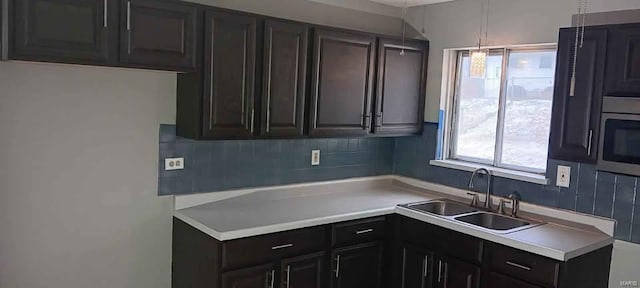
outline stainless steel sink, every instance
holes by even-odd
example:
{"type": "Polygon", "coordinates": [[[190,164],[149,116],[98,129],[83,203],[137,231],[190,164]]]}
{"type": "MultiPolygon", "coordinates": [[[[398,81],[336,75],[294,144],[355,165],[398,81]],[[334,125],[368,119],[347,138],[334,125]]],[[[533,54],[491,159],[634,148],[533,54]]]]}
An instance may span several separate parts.
{"type": "Polygon", "coordinates": [[[464,204],[451,201],[443,200],[434,200],[432,201],[424,202],[408,204],[404,206],[410,209],[433,214],[444,216],[452,216],[465,214],[478,211],[478,210],[474,208],[464,204]]]}
{"type": "Polygon", "coordinates": [[[510,232],[527,228],[530,228],[541,223],[532,221],[519,219],[492,213],[486,212],[480,212],[476,213],[458,216],[453,218],[455,220],[467,223],[476,226],[492,230],[504,232],[505,231],[510,231],[510,232]]]}

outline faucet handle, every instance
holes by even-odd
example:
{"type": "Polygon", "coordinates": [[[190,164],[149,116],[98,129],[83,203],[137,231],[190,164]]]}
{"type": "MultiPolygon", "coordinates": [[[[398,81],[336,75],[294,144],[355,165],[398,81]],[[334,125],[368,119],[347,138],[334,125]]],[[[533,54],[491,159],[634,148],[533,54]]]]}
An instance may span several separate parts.
{"type": "Polygon", "coordinates": [[[500,199],[498,206],[498,208],[497,213],[500,214],[505,215],[507,214],[505,210],[506,210],[505,205],[505,204],[509,204],[513,202],[512,201],[508,201],[504,199],[500,199]]]}
{"type": "Polygon", "coordinates": [[[479,207],[479,195],[477,193],[473,193],[469,192],[466,194],[473,197],[470,205],[472,206],[479,207]]]}

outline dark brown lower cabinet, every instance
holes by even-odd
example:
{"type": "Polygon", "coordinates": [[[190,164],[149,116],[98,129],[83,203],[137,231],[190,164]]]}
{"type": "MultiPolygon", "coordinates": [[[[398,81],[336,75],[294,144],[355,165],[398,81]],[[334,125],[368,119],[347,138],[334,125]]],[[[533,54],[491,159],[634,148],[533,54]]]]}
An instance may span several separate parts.
{"type": "Polygon", "coordinates": [[[421,249],[410,245],[405,245],[402,249],[402,260],[401,265],[402,269],[401,274],[401,288],[429,288],[433,287],[433,253],[421,249]]]}
{"type": "Polygon", "coordinates": [[[281,283],[280,287],[285,288],[321,288],[322,286],[324,274],[324,265],[325,253],[324,252],[292,258],[282,260],[281,265],[281,283]]]}
{"type": "Polygon", "coordinates": [[[381,243],[373,242],[375,243],[367,243],[333,250],[332,255],[332,273],[331,288],[380,288],[382,283],[381,279],[382,267],[383,247],[381,243]]]}
{"type": "Polygon", "coordinates": [[[516,279],[509,277],[496,273],[491,273],[489,277],[489,287],[492,288],[541,288],[540,286],[536,286],[516,279]]]}
{"type": "Polygon", "coordinates": [[[444,257],[438,261],[438,274],[436,275],[437,287],[442,288],[478,288],[480,283],[480,274],[481,270],[478,266],[461,261],[448,257],[444,257]]]}
{"type": "Polygon", "coordinates": [[[276,274],[275,266],[269,264],[267,265],[257,266],[223,273],[221,278],[222,282],[221,288],[257,288],[274,287],[276,274]]]}

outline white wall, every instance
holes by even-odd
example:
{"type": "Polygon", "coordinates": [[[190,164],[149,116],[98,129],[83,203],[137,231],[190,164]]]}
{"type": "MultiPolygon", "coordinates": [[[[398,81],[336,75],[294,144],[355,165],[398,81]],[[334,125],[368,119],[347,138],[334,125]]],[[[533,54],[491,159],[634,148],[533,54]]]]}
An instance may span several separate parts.
{"type": "MultiPolygon", "coordinates": [[[[458,0],[456,1],[410,8],[409,12],[408,21],[416,30],[421,31],[424,27],[425,35],[430,41],[431,48],[427,82],[426,121],[437,122],[438,116],[442,71],[443,49],[450,48],[472,47],[477,44],[480,19],[480,5],[487,1],[475,0],[458,0]]],[[[572,14],[577,13],[577,1],[573,0],[491,0],[488,45],[525,44],[557,42],[558,28],[571,26],[572,14]]],[[[598,12],[628,9],[640,9],[640,0],[590,0],[588,12],[598,12]]]]}
{"type": "Polygon", "coordinates": [[[158,128],[160,123],[174,123],[176,78],[174,73],[105,68],[24,63],[0,63],[0,164],[0,194],[0,288],[169,287],[172,197],[157,197],[158,128]]]}
{"type": "MultiPolygon", "coordinates": [[[[158,129],[160,123],[175,123],[175,73],[65,65],[3,62],[0,67],[0,164],[0,204],[0,288],[170,288],[172,199],[168,197],[157,197],[158,129]]],[[[398,18],[298,0],[222,0],[199,0],[203,3],[325,25],[390,34],[399,34],[401,22],[398,18]]]]}

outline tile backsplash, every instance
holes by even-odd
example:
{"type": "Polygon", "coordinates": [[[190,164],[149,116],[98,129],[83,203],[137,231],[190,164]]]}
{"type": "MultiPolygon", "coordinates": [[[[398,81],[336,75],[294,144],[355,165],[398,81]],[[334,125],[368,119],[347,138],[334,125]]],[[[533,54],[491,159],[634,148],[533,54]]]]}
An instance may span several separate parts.
{"type": "MultiPolygon", "coordinates": [[[[493,188],[494,195],[505,196],[517,190],[526,202],[610,218],[615,218],[618,222],[615,235],[617,239],[640,243],[640,188],[638,178],[628,176],[596,171],[595,165],[582,164],[549,159],[547,166],[547,176],[550,180],[550,185],[542,185],[499,177],[494,177],[493,188]],[[569,189],[555,186],[556,178],[556,170],[558,165],[571,166],[571,181],[569,189]]],[[[463,171],[428,165],[429,161],[434,159],[436,154],[437,124],[425,123],[423,136],[396,138],[394,157],[394,170],[395,174],[460,188],[467,188],[471,173],[463,171]]],[[[479,183],[474,186],[480,191],[485,191],[486,185],[482,179],[476,179],[479,183]]]]}
{"type": "MultiPolygon", "coordinates": [[[[158,195],[202,193],[242,188],[350,178],[355,177],[395,174],[459,188],[467,188],[471,172],[432,166],[427,163],[435,158],[437,146],[437,124],[425,123],[423,135],[410,137],[265,140],[197,141],[176,137],[174,125],[160,125],[160,159],[175,157],[185,157],[185,170],[164,171],[164,161],[159,161],[159,174],[158,195]],[[311,152],[314,148],[321,150],[321,165],[311,167],[311,152]]],[[[493,189],[494,195],[505,196],[514,191],[518,191],[526,202],[616,219],[618,223],[615,235],[617,239],[640,243],[640,188],[638,178],[596,171],[595,166],[549,159],[547,171],[550,185],[542,185],[499,177],[494,178],[493,189]],[[572,166],[570,188],[555,187],[557,165],[572,166]]],[[[485,179],[479,178],[475,186],[480,192],[486,189],[485,179]]]]}
{"type": "Polygon", "coordinates": [[[261,140],[197,141],[176,137],[175,125],[160,125],[159,174],[158,195],[185,194],[220,191],[232,189],[286,184],[391,174],[393,165],[394,138],[360,138],[314,139],[261,140]],[[185,170],[165,171],[163,158],[185,157],[185,170]],[[311,152],[314,148],[321,150],[320,166],[311,166],[311,152]]]}

